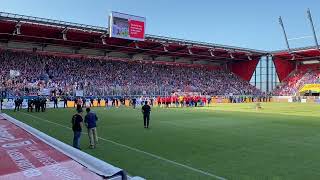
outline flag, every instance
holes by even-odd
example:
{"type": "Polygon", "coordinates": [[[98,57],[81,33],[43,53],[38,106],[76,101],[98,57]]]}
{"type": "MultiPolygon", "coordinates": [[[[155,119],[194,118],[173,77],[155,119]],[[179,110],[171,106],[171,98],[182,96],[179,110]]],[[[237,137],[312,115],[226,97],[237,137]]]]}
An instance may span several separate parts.
{"type": "Polygon", "coordinates": [[[14,78],[20,76],[20,74],[21,76],[20,71],[16,70],[10,70],[10,78],[14,78]]]}

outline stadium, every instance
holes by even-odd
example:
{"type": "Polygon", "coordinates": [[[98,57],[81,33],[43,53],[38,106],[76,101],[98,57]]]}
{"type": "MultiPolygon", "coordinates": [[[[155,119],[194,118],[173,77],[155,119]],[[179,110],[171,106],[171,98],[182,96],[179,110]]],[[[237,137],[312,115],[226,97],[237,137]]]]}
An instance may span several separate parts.
{"type": "Polygon", "coordinates": [[[0,100],[1,104],[0,119],[0,179],[152,179],[218,179],[222,180],[231,179],[247,180],[252,179],[292,179],[319,179],[319,138],[320,52],[317,35],[310,10],[308,14],[315,45],[296,48],[291,47],[282,18],[278,18],[287,48],[282,50],[268,51],[146,34],[146,18],[113,11],[109,17],[109,28],[5,12],[0,12],[0,100]],[[82,131],[76,130],[77,118],[81,118],[82,131]],[[89,127],[91,118],[95,119],[93,127],[89,127]],[[146,107],[151,108],[151,112],[146,107]]]}

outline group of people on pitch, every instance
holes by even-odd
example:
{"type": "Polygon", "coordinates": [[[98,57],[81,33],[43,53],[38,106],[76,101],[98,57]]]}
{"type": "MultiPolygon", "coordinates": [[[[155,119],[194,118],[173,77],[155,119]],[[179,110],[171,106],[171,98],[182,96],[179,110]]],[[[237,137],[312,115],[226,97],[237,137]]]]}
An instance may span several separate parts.
{"type": "MultiPolygon", "coordinates": [[[[92,149],[96,148],[97,142],[98,144],[97,127],[97,123],[98,119],[97,115],[93,112],[92,112],[90,108],[86,108],[86,114],[83,119],[83,111],[80,105],[77,108],[77,114],[73,115],[71,123],[72,123],[72,129],[74,133],[73,142],[73,147],[80,149],[80,139],[82,131],[83,123],[84,123],[88,131],[90,146],[88,146],[92,149]]],[[[151,108],[148,104],[148,101],[145,101],[145,104],[143,105],[141,110],[143,115],[144,124],[144,128],[149,128],[149,125],[151,108]]]]}
{"type": "Polygon", "coordinates": [[[74,115],[73,115],[71,123],[72,123],[72,129],[74,133],[73,143],[73,147],[80,149],[80,139],[82,131],[83,123],[84,123],[88,131],[89,140],[90,144],[89,148],[93,149],[95,148],[98,142],[97,129],[96,130],[98,118],[96,114],[93,112],[92,112],[90,108],[86,108],[86,114],[83,119],[83,112],[82,108],[77,108],[77,113],[74,115]]]}

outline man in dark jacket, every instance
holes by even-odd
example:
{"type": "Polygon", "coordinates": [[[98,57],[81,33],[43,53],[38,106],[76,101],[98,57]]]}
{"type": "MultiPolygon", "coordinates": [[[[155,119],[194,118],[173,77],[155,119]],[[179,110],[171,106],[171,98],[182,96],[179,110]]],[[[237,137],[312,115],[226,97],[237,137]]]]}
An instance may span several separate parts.
{"type": "Polygon", "coordinates": [[[46,106],[46,101],[47,101],[45,97],[41,97],[40,100],[40,104],[41,112],[45,112],[46,106]]]}
{"type": "Polygon", "coordinates": [[[67,96],[64,96],[63,98],[64,104],[64,108],[68,107],[67,103],[68,101],[68,100],[67,96]]]}
{"type": "Polygon", "coordinates": [[[97,106],[100,107],[101,107],[101,99],[102,98],[98,97],[97,102],[97,106]]]}
{"type": "Polygon", "coordinates": [[[33,112],[33,99],[28,99],[28,105],[27,112],[33,112]]]}
{"type": "Polygon", "coordinates": [[[145,101],[145,104],[142,108],[143,117],[144,121],[144,128],[149,128],[149,124],[150,118],[151,107],[149,106],[147,101],[145,101]]]}
{"type": "Polygon", "coordinates": [[[96,121],[97,123],[98,119],[97,115],[93,112],[91,112],[90,108],[86,108],[87,116],[86,114],[85,119],[84,121],[86,126],[88,130],[89,139],[90,143],[90,148],[95,148],[98,141],[96,126],[96,121]]]}
{"type": "Polygon", "coordinates": [[[136,108],[136,98],[133,98],[132,100],[132,104],[134,109],[136,108]]]}
{"type": "Polygon", "coordinates": [[[38,97],[34,99],[33,102],[33,103],[35,107],[35,112],[40,112],[40,101],[39,97],[38,97]]]}
{"type": "Polygon", "coordinates": [[[71,123],[72,123],[72,129],[74,134],[73,143],[73,147],[74,147],[80,150],[80,140],[82,129],[83,120],[82,115],[82,109],[78,109],[77,112],[77,114],[73,115],[71,123]]]}
{"type": "Polygon", "coordinates": [[[15,107],[14,111],[19,111],[20,109],[20,98],[16,98],[14,101],[15,107]]]}
{"type": "Polygon", "coordinates": [[[58,98],[55,96],[53,96],[54,108],[58,108],[58,98]]]}
{"type": "Polygon", "coordinates": [[[90,107],[94,107],[94,98],[92,96],[90,99],[90,107]]]}

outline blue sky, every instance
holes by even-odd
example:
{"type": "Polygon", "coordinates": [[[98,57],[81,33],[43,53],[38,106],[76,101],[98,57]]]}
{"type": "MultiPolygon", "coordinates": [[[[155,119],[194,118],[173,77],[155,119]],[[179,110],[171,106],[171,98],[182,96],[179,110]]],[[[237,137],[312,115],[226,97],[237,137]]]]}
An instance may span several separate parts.
{"type": "MultiPolygon", "coordinates": [[[[242,0],[240,1],[232,0],[156,0],[64,0],[1,0],[0,11],[41,17],[107,27],[107,17],[111,11],[115,11],[147,17],[147,34],[160,35],[178,38],[237,46],[265,50],[277,50],[286,48],[278,20],[279,15],[283,16],[289,38],[299,37],[312,35],[311,29],[306,17],[306,11],[309,7],[311,10],[319,38],[320,36],[320,0],[270,0],[266,1],[252,0],[242,0]]],[[[314,45],[313,38],[307,38],[298,40],[290,41],[291,47],[296,47],[310,45],[314,45]]]]}

